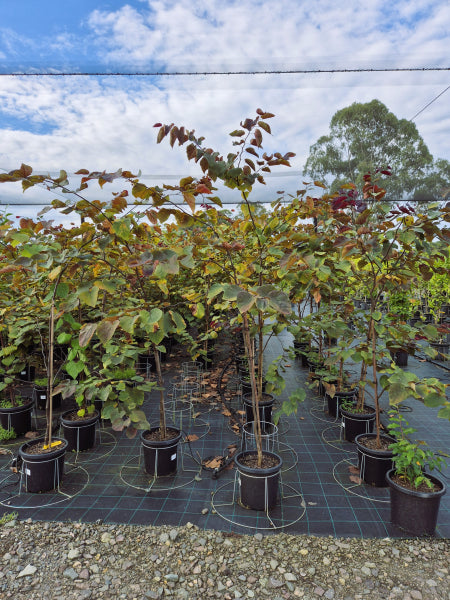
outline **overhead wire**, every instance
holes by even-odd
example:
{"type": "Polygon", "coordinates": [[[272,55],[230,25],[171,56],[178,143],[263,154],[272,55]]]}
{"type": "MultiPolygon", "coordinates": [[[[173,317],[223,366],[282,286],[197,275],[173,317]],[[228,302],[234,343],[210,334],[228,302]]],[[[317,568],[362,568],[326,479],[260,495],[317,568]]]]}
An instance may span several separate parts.
{"type": "Polygon", "coordinates": [[[429,72],[450,71],[450,67],[383,67],[379,68],[356,68],[310,69],[237,70],[195,71],[140,71],[126,72],[122,71],[110,72],[67,71],[19,72],[0,72],[0,76],[29,77],[99,76],[106,77],[167,77],[190,76],[205,76],[210,75],[214,76],[237,75],[270,75],[293,74],[320,74],[349,73],[418,72],[429,72]]]}

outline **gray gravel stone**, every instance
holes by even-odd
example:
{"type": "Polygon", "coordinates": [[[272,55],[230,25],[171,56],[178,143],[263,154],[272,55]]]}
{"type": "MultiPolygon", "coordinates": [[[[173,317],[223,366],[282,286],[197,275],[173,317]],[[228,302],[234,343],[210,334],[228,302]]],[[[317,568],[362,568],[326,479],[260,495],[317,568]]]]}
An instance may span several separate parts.
{"type": "Polygon", "coordinates": [[[159,600],[165,598],[172,600],[318,600],[449,600],[450,578],[450,540],[342,539],[329,537],[295,536],[280,532],[264,536],[232,534],[200,529],[194,524],[182,528],[167,526],[159,527],[69,523],[43,523],[17,520],[15,528],[0,528],[0,598],[36,600],[110,600],[159,600]],[[35,572],[19,576],[28,566],[36,567],[35,572]]]}

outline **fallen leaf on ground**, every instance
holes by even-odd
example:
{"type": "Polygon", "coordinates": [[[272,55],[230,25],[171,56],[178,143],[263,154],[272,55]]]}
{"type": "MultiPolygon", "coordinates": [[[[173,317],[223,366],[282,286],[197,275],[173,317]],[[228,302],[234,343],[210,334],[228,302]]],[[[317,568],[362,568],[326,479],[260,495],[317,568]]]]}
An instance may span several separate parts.
{"type": "Polygon", "coordinates": [[[350,473],[357,475],[359,475],[360,471],[358,467],[351,465],[348,469],[350,473]]]}
{"type": "Polygon", "coordinates": [[[231,416],[231,412],[227,409],[224,409],[222,412],[222,413],[224,416],[229,417],[231,416]]]}
{"type": "Polygon", "coordinates": [[[213,469],[218,468],[221,466],[223,457],[219,456],[218,456],[206,461],[203,463],[204,467],[213,469]]]}
{"type": "Polygon", "coordinates": [[[191,434],[186,437],[186,440],[191,442],[194,441],[198,440],[200,438],[195,434],[191,434]]]}
{"type": "Polygon", "coordinates": [[[351,481],[359,485],[362,483],[362,479],[356,476],[351,475],[349,478],[350,480],[351,481]]]}

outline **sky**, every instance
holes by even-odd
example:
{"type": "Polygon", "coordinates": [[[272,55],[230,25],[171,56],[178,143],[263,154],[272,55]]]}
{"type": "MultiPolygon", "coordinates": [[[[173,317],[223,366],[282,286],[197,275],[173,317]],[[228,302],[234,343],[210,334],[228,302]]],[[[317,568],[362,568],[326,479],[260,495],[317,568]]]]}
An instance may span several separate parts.
{"type": "MultiPolygon", "coordinates": [[[[302,172],[311,145],[328,132],[331,116],[354,102],[368,102],[377,97],[399,118],[413,119],[433,156],[450,160],[450,90],[433,100],[450,85],[449,71],[428,69],[449,67],[450,29],[450,3],[446,0],[314,0],[219,0],[57,0],[3,0],[1,4],[0,44],[0,172],[9,171],[26,163],[36,172],[56,175],[62,168],[71,174],[80,169],[115,171],[120,168],[141,173],[143,182],[150,186],[201,173],[196,165],[187,161],[184,148],[156,143],[155,122],[181,124],[206,138],[206,144],[225,155],[233,149],[229,133],[259,108],[277,115],[271,121],[272,135],[263,137],[266,151],[295,152],[291,168],[283,167],[266,178],[267,186],[254,187],[253,200],[272,201],[279,190],[295,193],[304,179],[302,172]],[[397,69],[427,69],[419,72],[290,73],[214,75],[210,72],[358,69],[397,69]],[[101,75],[97,73],[145,73],[195,72],[199,75],[131,76],[101,75]],[[86,73],[90,75],[43,76],[44,73],[86,73]]],[[[31,188],[24,195],[18,185],[1,184],[0,201],[13,215],[34,216],[39,208],[22,203],[47,203],[56,196],[43,189],[31,188]]],[[[233,202],[232,193],[224,196],[233,202]]]]}

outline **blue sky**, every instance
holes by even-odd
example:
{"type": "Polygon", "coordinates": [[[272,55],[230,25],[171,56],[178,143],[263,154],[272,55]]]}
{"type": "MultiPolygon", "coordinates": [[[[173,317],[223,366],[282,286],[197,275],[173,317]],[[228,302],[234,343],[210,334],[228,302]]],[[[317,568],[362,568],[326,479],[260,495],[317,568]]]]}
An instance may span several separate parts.
{"type": "MultiPolygon", "coordinates": [[[[446,0],[349,0],[344,3],[331,0],[280,0],[274,3],[256,0],[124,0],[117,0],[10,0],[3,2],[0,26],[0,73],[153,71],[270,70],[346,68],[449,67],[450,5],[446,0]]],[[[297,190],[310,146],[326,132],[332,115],[341,107],[378,98],[399,118],[411,118],[449,85],[449,71],[429,72],[373,73],[164,77],[0,77],[0,169],[12,170],[25,161],[37,171],[54,172],[84,168],[95,170],[140,169],[148,182],[161,183],[165,176],[180,177],[196,173],[195,167],[186,161],[183,150],[155,144],[154,122],[173,122],[195,130],[205,136],[209,145],[225,154],[232,149],[227,134],[259,107],[278,115],[272,121],[273,139],[267,139],[267,151],[296,152],[291,171],[286,169],[256,193],[259,199],[269,199],[274,189],[297,190]]],[[[434,157],[450,159],[450,90],[416,118],[416,125],[434,157]]],[[[45,201],[45,193],[32,189],[24,197],[16,187],[1,186],[0,202],[45,201]]],[[[34,208],[21,208],[22,213],[33,214],[34,208]]]]}

